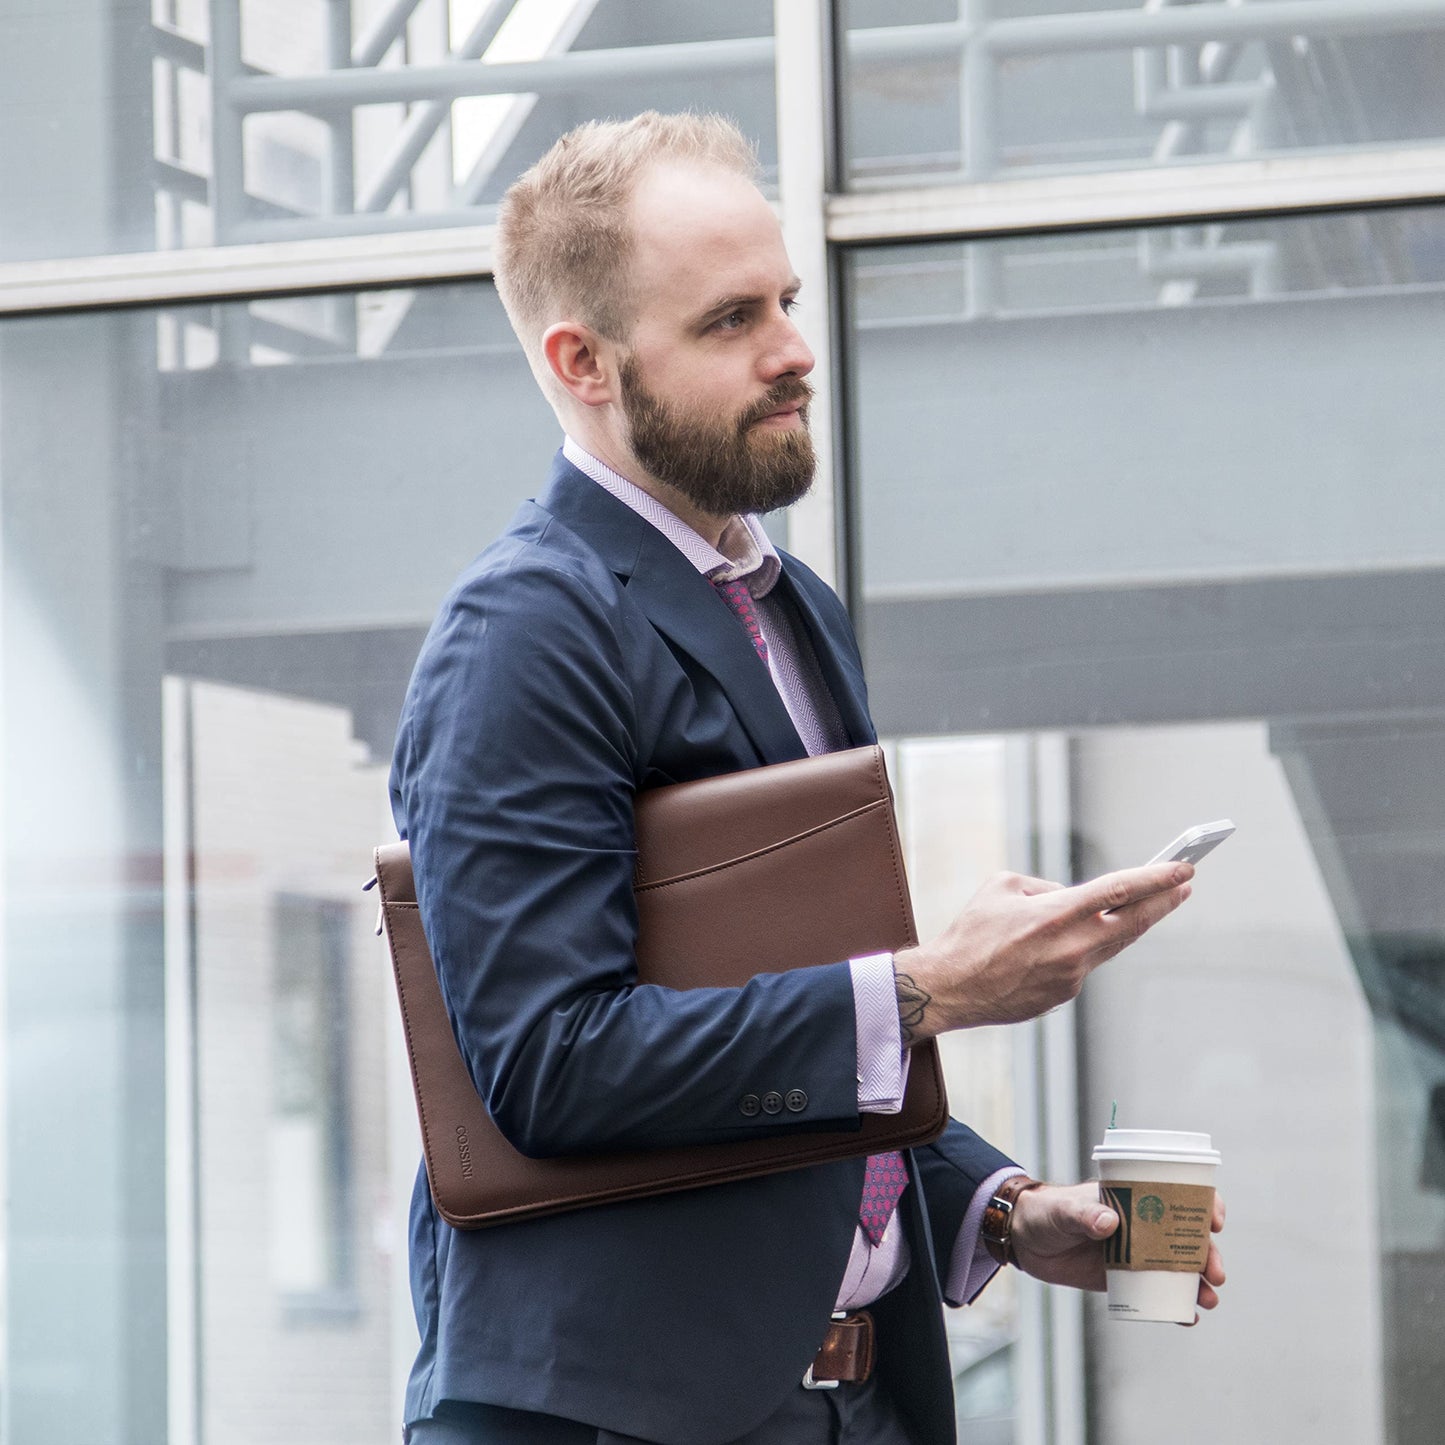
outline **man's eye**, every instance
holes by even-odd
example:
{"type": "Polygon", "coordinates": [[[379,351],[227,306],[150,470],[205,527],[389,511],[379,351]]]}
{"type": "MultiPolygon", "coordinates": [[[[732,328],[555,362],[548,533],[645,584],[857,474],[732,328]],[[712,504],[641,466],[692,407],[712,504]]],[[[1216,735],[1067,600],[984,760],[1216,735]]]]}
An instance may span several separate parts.
{"type": "Polygon", "coordinates": [[[716,329],[727,331],[739,329],[744,323],[745,318],[742,310],[737,310],[720,317],[714,324],[716,329]]]}
{"type": "Polygon", "coordinates": [[[781,304],[781,308],[786,315],[791,315],[797,307],[799,303],[798,298],[789,296],[782,299],[781,304]]]}

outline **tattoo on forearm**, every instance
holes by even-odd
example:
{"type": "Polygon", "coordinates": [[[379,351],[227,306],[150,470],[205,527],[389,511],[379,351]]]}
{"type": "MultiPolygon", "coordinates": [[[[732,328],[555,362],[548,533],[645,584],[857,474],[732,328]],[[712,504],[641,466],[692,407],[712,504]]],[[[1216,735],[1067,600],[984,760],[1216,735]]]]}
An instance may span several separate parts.
{"type": "Polygon", "coordinates": [[[896,991],[903,1045],[907,1046],[914,1043],[923,1024],[928,1005],[932,1002],[931,995],[919,986],[910,975],[900,972],[895,972],[896,991]]]}

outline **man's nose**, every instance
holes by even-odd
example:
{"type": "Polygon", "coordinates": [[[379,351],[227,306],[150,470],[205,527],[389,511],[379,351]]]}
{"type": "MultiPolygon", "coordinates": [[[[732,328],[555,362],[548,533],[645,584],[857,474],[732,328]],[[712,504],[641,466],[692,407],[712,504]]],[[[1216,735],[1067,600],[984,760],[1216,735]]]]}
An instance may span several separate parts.
{"type": "Polygon", "coordinates": [[[775,344],[767,358],[768,378],[771,382],[789,374],[804,377],[814,369],[815,358],[797,325],[788,315],[782,314],[778,319],[778,333],[775,344]]]}

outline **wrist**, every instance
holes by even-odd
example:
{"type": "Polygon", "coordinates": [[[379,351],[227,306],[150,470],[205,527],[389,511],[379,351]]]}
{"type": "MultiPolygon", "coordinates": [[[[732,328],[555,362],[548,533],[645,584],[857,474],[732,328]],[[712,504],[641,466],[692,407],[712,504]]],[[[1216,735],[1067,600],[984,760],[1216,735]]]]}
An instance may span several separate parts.
{"type": "Polygon", "coordinates": [[[1006,1179],[994,1193],[985,1209],[980,1229],[980,1234],[986,1249],[992,1259],[1001,1266],[1013,1265],[1018,1268],[1018,1261],[1015,1251],[1014,1230],[1019,1196],[1042,1186],[1043,1181],[1036,1180],[1022,1173],[1006,1179]]]}
{"type": "Polygon", "coordinates": [[[937,1022],[937,1007],[932,986],[931,967],[922,949],[916,946],[895,954],[893,960],[894,982],[902,1042],[905,1048],[934,1036],[942,1031],[937,1022]]]}
{"type": "Polygon", "coordinates": [[[900,1017],[905,1018],[905,987],[927,999],[920,1023],[914,1030],[910,1042],[988,1023],[1003,1021],[978,1010],[978,1001],[959,962],[938,943],[934,942],[898,951],[894,957],[895,974],[904,986],[900,988],[900,1017]]]}

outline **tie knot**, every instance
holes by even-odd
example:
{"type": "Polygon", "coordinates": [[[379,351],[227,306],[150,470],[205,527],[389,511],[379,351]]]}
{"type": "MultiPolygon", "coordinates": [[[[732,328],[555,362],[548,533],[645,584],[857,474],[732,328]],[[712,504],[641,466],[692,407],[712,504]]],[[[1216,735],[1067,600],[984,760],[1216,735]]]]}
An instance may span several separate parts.
{"type": "Polygon", "coordinates": [[[719,579],[712,582],[721,597],[738,618],[753,644],[755,651],[765,664],[768,660],[768,650],[752,595],[745,581],[741,579],[724,580],[719,579]]]}

